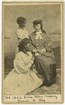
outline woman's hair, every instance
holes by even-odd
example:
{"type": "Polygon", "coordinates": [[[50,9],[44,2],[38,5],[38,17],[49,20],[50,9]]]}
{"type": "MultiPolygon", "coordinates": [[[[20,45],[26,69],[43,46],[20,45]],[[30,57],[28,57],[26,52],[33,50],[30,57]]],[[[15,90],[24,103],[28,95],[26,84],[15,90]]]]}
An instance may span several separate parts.
{"type": "Polygon", "coordinates": [[[41,25],[41,29],[43,33],[47,33],[46,32],[43,28],[42,20],[40,19],[35,20],[33,21],[33,25],[37,25],[40,24],[41,25]]]}
{"type": "Polygon", "coordinates": [[[23,17],[18,17],[17,21],[18,25],[19,25],[23,26],[21,25],[26,24],[26,19],[23,17]]]}
{"type": "Polygon", "coordinates": [[[19,47],[19,51],[24,51],[25,50],[25,46],[29,43],[30,43],[30,40],[26,38],[24,39],[22,39],[18,47],[19,47]]]}

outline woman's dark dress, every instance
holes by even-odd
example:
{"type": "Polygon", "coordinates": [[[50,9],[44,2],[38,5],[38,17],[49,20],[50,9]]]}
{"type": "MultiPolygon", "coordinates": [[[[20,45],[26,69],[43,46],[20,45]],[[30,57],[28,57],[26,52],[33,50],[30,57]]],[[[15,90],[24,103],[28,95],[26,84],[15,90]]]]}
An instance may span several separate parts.
{"type": "Polygon", "coordinates": [[[34,62],[37,70],[39,74],[43,76],[45,79],[45,81],[47,85],[50,85],[54,83],[56,79],[56,62],[55,58],[54,53],[52,50],[52,45],[48,43],[50,43],[50,40],[48,36],[44,33],[41,34],[42,38],[43,39],[36,39],[36,32],[34,32],[30,35],[30,39],[32,44],[35,48],[41,49],[40,50],[44,48],[46,49],[46,53],[41,55],[41,54],[37,56],[35,56],[35,58],[34,62]]]}

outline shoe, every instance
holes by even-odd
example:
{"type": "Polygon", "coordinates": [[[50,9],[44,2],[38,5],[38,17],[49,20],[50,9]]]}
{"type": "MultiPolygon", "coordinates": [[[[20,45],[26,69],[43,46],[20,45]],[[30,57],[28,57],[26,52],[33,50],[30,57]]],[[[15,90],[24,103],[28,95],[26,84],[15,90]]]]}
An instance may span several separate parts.
{"type": "Polygon", "coordinates": [[[48,87],[55,83],[56,83],[56,78],[54,78],[54,80],[53,78],[51,82],[51,80],[47,80],[45,79],[43,83],[43,86],[48,86],[48,87]]]}

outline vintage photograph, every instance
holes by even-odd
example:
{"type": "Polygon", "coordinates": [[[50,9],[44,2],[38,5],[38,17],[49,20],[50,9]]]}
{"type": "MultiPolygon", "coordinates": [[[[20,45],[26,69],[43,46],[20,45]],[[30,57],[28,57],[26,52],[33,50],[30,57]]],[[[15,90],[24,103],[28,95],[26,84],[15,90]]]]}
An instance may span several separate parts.
{"type": "Polygon", "coordinates": [[[64,82],[63,76],[64,72],[63,63],[63,48],[64,50],[63,43],[63,2],[41,2],[43,3],[37,2],[28,3],[18,2],[3,2],[2,5],[2,24],[3,28],[2,35],[2,48],[3,52],[2,56],[3,60],[2,67],[3,68],[2,73],[2,102],[5,103],[51,103],[63,103],[64,98],[63,95],[64,90],[63,86],[64,82]]]}

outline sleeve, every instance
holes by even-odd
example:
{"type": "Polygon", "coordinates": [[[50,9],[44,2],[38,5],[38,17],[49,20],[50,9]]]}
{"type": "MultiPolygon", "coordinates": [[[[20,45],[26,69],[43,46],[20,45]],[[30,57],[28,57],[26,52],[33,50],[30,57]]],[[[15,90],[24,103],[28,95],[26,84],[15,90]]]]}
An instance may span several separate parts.
{"type": "Polygon", "coordinates": [[[17,30],[17,34],[16,32],[17,36],[17,38],[21,38],[21,34],[19,30],[17,30]]]}
{"type": "Polygon", "coordinates": [[[22,34],[23,36],[23,32],[18,29],[16,34],[17,34],[18,41],[21,42],[21,41],[23,37],[22,34]]]}
{"type": "Polygon", "coordinates": [[[43,44],[44,44],[44,46],[49,53],[52,49],[53,47],[53,45],[52,41],[49,36],[46,36],[45,40],[43,44]]]}
{"type": "Polygon", "coordinates": [[[14,66],[15,70],[19,73],[27,73],[29,71],[30,67],[32,64],[32,62],[26,65],[25,64],[23,60],[24,59],[17,59],[15,58],[14,62],[14,66]]]}
{"type": "Polygon", "coordinates": [[[33,48],[36,48],[36,44],[34,39],[33,36],[35,34],[32,33],[29,37],[30,40],[32,45],[35,47],[33,48]]]}
{"type": "Polygon", "coordinates": [[[48,36],[47,35],[48,43],[48,48],[49,46],[52,50],[53,46],[53,43],[50,37],[48,36]]]}

